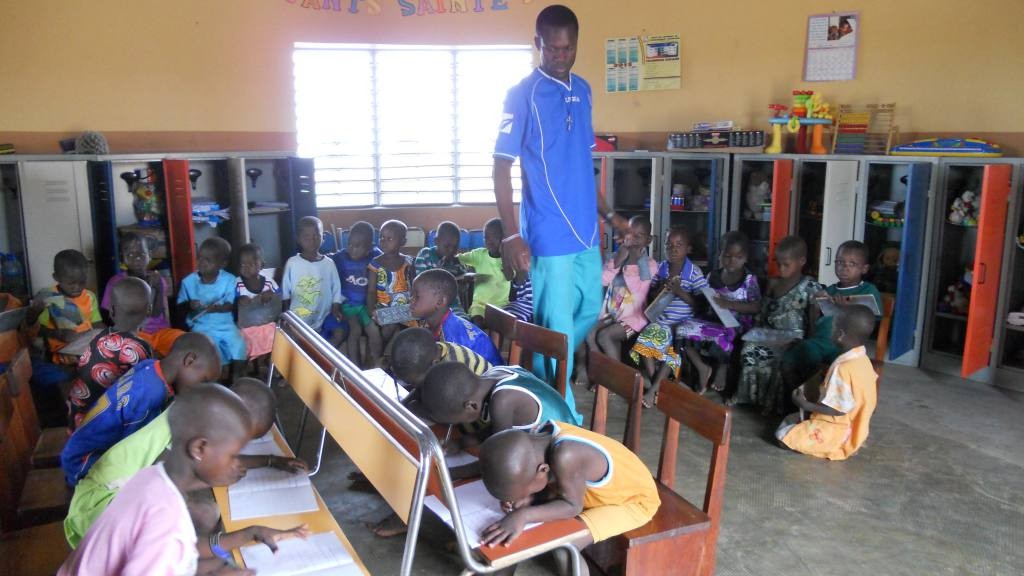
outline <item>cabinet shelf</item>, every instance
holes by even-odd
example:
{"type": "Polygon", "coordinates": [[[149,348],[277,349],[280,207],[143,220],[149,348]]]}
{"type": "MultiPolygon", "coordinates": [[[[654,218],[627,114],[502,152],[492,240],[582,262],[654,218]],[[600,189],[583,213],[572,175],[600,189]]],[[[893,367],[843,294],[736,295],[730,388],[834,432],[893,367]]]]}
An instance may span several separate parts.
{"type": "Polygon", "coordinates": [[[677,213],[684,213],[703,214],[707,214],[711,212],[708,210],[692,210],[686,209],[679,207],[672,207],[670,212],[677,213]]]}
{"type": "Polygon", "coordinates": [[[1005,327],[1007,330],[1019,332],[1024,332],[1024,326],[1014,325],[1007,322],[1006,324],[1005,322],[1005,327]]]}
{"type": "Polygon", "coordinates": [[[292,209],[288,208],[279,208],[281,209],[261,210],[257,211],[251,210],[247,213],[251,216],[274,215],[290,213],[292,209]]]}
{"type": "Polygon", "coordinates": [[[942,318],[966,322],[968,320],[968,316],[945,312],[935,312],[934,315],[939,318],[942,318]]]}

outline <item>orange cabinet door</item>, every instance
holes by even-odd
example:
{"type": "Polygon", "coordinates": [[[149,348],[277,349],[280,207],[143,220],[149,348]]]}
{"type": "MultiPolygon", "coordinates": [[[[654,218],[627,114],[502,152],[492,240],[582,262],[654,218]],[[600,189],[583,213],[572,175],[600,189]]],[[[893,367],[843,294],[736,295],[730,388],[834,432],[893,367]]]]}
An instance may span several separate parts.
{"type": "Polygon", "coordinates": [[[994,331],[1006,228],[1006,219],[1011,181],[1011,165],[989,165],[984,168],[981,196],[981,206],[974,260],[973,277],[968,315],[967,330],[961,376],[965,378],[990,365],[990,353],[994,331]]]}
{"type": "Polygon", "coordinates": [[[778,272],[775,256],[775,248],[779,241],[789,234],[790,228],[791,194],[791,189],[793,174],[793,160],[774,160],[773,167],[771,220],[770,225],[768,255],[768,276],[776,276],[778,272]]]}
{"type": "Polygon", "coordinates": [[[194,233],[192,218],[189,172],[189,162],[185,160],[164,160],[163,163],[167,224],[168,246],[170,255],[173,280],[173,290],[177,290],[181,280],[196,269],[196,259],[194,233]]]}

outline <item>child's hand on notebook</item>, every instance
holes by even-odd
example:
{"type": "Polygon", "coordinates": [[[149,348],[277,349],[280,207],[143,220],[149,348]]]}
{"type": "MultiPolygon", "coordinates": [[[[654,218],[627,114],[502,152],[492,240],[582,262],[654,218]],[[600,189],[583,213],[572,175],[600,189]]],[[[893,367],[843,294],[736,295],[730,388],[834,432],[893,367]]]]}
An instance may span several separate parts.
{"type": "MultiPolygon", "coordinates": [[[[509,513],[501,520],[489,526],[482,532],[481,545],[486,546],[504,545],[507,546],[523,532],[526,522],[522,509],[517,509],[509,513]]],[[[503,509],[506,503],[502,503],[503,509]]]]}
{"type": "Polygon", "coordinates": [[[292,458],[281,456],[271,456],[269,462],[269,467],[276,469],[295,473],[300,472],[308,472],[308,464],[302,460],[297,458],[292,458]]]}
{"type": "Polygon", "coordinates": [[[254,526],[250,527],[252,540],[267,545],[272,551],[277,552],[277,547],[276,542],[284,539],[296,537],[306,539],[311,533],[308,525],[304,524],[288,530],[279,530],[263,526],[254,526]]]}

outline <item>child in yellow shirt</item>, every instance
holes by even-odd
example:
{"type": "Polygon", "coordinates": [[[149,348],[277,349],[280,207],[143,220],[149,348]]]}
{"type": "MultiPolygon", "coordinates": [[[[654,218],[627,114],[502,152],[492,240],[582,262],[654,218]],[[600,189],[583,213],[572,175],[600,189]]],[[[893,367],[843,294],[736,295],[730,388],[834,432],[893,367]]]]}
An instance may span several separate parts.
{"type": "MultiPolygon", "coordinates": [[[[507,430],[491,436],[481,445],[480,460],[483,481],[489,493],[500,501],[507,516],[484,530],[481,544],[491,546],[511,543],[528,523],[580,517],[590,532],[573,544],[579,549],[646,524],[653,518],[661,503],[655,482],[645,464],[623,445],[603,435],[565,423],[548,422],[533,433],[517,430],[507,430]],[[549,488],[550,497],[542,500],[538,497],[549,488]]],[[[566,573],[566,557],[558,557],[561,573],[566,573]]]]}
{"type": "Polygon", "coordinates": [[[861,305],[848,305],[841,308],[833,322],[831,338],[841,353],[832,364],[824,380],[818,389],[804,385],[797,388],[792,395],[793,402],[803,411],[789,415],[776,431],[776,438],[786,446],[801,453],[831,460],[844,460],[856,452],[868,437],[870,419],[877,404],[876,375],[863,345],[874,330],[875,317],[868,307],[861,305]],[[802,419],[802,412],[810,413],[809,419],[802,419]]]}

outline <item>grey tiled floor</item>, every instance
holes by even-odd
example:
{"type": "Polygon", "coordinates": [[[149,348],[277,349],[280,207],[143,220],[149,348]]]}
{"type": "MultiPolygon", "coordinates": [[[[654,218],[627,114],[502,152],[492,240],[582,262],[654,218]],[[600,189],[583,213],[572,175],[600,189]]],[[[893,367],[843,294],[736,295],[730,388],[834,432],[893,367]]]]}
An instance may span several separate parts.
{"type": "MultiPolygon", "coordinates": [[[[769,441],[775,422],[743,408],[736,410],[718,555],[718,574],[763,576],[842,575],[1024,575],[1024,395],[925,371],[892,365],[886,367],[868,444],[847,462],[824,462],[783,451],[769,441]]],[[[336,446],[328,442],[324,467],[314,481],[373,575],[397,574],[405,540],[374,538],[362,524],[385,516],[386,506],[378,496],[349,491],[347,475],[354,468],[336,446]]],[[[445,527],[427,513],[416,558],[414,574],[459,574],[458,560],[443,550],[450,537],[445,527]]],[[[699,503],[710,448],[702,439],[683,433],[684,453],[678,466],[685,496],[699,503]]],[[[663,420],[655,411],[644,412],[642,458],[655,470],[663,420]]],[[[290,438],[294,436],[298,420],[298,401],[287,388],[279,388],[282,418],[290,438]]],[[[517,575],[554,574],[546,560],[521,565],[517,575]]],[[[314,422],[308,426],[304,451],[309,458],[318,428],[314,422]]],[[[612,436],[621,430],[621,405],[613,407],[612,436]]],[[[589,394],[577,390],[581,411],[589,413],[589,394]]]]}

